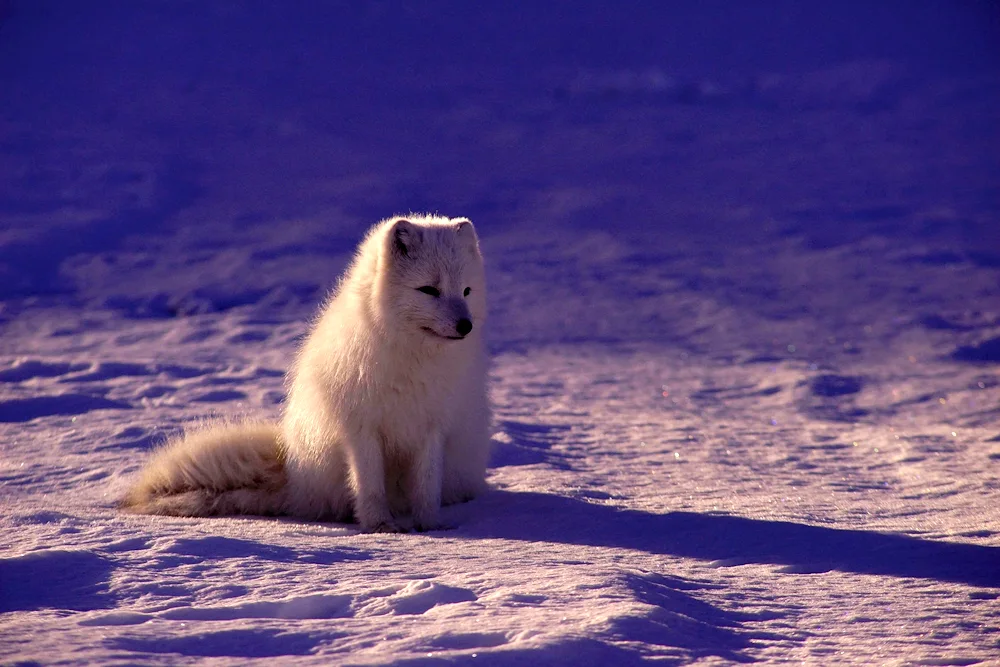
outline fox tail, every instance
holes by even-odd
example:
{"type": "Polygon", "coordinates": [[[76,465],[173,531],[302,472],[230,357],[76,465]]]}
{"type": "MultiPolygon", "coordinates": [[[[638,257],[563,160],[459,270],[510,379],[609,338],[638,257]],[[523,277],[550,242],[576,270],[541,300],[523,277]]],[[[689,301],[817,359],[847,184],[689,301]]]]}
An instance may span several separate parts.
{"type": "Polygon", "coordinates": [[[286,480],[281,432],[277,424],[264,422],[214,423],[195,429],[168,443],[154,454],[141,473],[139,479],[119,503],[123,510],[137,513],[191,517],[243,514],[262,515],[276,515],[284,513],[286,480]]]}

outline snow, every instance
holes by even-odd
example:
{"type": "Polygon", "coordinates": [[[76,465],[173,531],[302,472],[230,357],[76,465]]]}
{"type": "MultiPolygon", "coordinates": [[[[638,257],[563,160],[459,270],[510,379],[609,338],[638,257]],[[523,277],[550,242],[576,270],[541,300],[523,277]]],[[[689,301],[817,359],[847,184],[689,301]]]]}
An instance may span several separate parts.
{"type": "Polygon", "coordinates": [[[408,664],[581,665],[773,663],[995,665],[1000,655],[1000,280],[997,9],[989,2],[840,3],[822,10],[799,2],[732,3],[515,3],[484,9],[444,0],[417,4],[14,0],[0,10],[0,662],[35,664],[408,664]],[[279,416],[285,371],[310,319],[369,224],[409,209],[468,216],[477,223],[488,265],[495,434],[490,494],[444,511],[448,531],[370,536],[349,525],[242,517],[197,520],[121,514],[114,506],[150,451],[184,426],[217,416],[279,416]]]}

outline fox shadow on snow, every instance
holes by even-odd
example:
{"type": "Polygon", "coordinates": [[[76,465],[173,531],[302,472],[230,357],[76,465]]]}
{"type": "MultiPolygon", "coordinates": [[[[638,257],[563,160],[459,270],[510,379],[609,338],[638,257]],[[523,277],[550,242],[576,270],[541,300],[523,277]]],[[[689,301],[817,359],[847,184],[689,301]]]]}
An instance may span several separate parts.
{"type": "Polygon", "coordinates": [[[476,515],[487,518],[467,522],[463,529],[469,536],[625,548],[736,565],[753,563],[783,565],[786,572],[803,574],[836,571],[910,578],[932,579],[985,587],[1000,587],[1000,547],[927,540],[908,536],[860,530],[832,528],[787,522],[688,512],[653,513],[615,508],[548,493],[495,491],[475,502],[484,506],[476,515]]]}

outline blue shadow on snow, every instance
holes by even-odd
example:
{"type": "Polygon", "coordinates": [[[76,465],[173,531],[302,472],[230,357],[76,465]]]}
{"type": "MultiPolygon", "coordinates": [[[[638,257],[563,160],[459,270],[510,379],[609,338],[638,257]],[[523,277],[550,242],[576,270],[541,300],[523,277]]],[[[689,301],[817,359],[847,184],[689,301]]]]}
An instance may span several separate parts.
{"type": "Polygon", "coordinates": [[[464,525],[462,532],[471,536],[623,548],[710,561],[721,561],[726,565],[757,563],[786,566],[786,572],[804,574],[835,570],[853,573],[939,580],[984,587],[1000,587],[1000,547],[938,541],[871,531],[833,528],[796,523],[687,512],[653,513],[622,509],[544,493],[496,491],[479,501],[492,507],[478,515],[489,518],[464,525]]]}
{"type": "Polygon", "coordinates": [[[108,582],[115,567],[111,560],[99,555],[82,551],[58,550],[42,550],[11,558],[0,559],[0,612],[31,611],[42,609],[89,610],[114,607],[115,601],[109,590],[108,582]]]}

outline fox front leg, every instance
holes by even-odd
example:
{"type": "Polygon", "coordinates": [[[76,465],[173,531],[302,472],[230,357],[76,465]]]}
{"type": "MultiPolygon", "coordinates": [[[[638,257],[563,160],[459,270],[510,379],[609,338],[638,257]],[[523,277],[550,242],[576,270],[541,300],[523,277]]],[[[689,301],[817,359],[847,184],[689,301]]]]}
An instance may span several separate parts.
{"type": "Polygon", "coordinates": [[[438,433],[430,437],[424,447],[415,452],[405,478],[405,489],[411,508],[415,530],[422,532],[441,528],[440,517],[443,464],[443,436],[438,433]]]}
{"type": "Polygon", "coordinates": [[[354,510],[355,518],[365,532],[403,532],[392,516],[386,493],[384,460],[380,444],[375,438],[358,437],[347,443],[348,460],[350,471],[350,481],[354,495],[354,510]]]}

